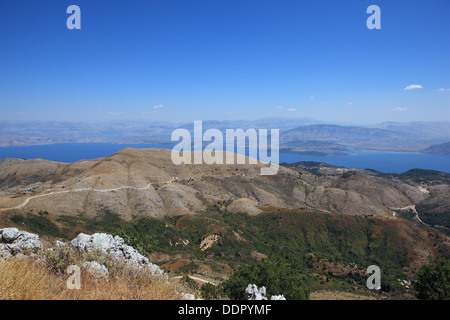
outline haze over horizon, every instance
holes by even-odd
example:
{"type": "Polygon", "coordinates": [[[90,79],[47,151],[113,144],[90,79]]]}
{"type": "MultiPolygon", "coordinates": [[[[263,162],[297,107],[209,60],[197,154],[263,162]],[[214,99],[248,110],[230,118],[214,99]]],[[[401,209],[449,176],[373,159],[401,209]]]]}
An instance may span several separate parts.
{"type": "Polygon", "coordinates": [[[240,123],[256,123],[264,121],[277,122],[285,122],[292,124],[298,121],[298,126],[319,125],[331,125],[347,127],[355,126],[356,127],[376,127],[380,125],[391,124],[407,125],[420,124],[426,124],[437,123],[446,124],[450,123],[450,120],[435,120],[423,121],[419,120],[415,121],[388,121],[390,120],[374,123],[376,122],[355,122],[333,121],[328,121],[306,117],[297,117],[293,118],[278,116],[268,116],[266,117],[258,118],[258,117],[246,119],[237,119],[225,118],[220,120],[216,119],[191,120],[181,121],[163,120],[141,119],[125,119],[83,120],[26,120],[22,119],[12,120],[0,120],[0,122],[13,124],[50,123],[71,123],[75,124],[79,123],[94,124],[108,123],[127,124],[157,124],[178,125],[182,126],[191,125],[195,121],[201,121],[204,123],[216,122],[221,124],[222,126],[227,123],[238,125],[240,123]]]}
{"type": "Polygon", "coordinates": [[[450,27],[450,2],[445,0],[425,1],[331,1],[303,2],[291,0],[243,1],[232,0],[224,1],[129,1],[125,3],[78,0],[73,3],[68,1],[45,1],[5,0],[0,3],[0,37],[2,45],[0,52],[0,107],[3,121],[150,121],[191,122],[195,120],[255,120],[267,117],[310,118],[330,123],[353,124],[374,124],[389,121],[401,122],[450,120],[450,42],[446,41],[450,27]],[[75,3],[81,8],[82,30],[68,30],[66,8],[75,3]],[[381,30],[368,30],[366,8],[373,3],[381,7],[381,30]]]}

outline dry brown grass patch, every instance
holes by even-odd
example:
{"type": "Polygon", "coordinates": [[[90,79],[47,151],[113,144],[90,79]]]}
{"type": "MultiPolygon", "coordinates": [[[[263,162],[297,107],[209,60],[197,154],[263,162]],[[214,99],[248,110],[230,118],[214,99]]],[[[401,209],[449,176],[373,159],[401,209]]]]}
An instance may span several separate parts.
{"type": "Polygon", "coordinates": [[[29,258],[18,259],[0,259],[0,299],[5,300],[172,300],[181,298],[177,293],[182,291],[176,284],[161,277],[155,276],[145,270],[132,270],[111,276],[108,280],[98,280],[82,269],[80,289],[68,289],[66,282],[70,275],[53,272],[42,263],[29,258]]]}

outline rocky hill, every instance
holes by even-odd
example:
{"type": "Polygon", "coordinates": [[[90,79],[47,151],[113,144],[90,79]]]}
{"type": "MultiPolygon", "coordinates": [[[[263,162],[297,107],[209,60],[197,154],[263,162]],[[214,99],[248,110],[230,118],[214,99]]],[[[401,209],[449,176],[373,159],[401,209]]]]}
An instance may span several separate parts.
{"type": "Polygon", "coordinates": [[[385,278],[395,282],[397,278],[413,277],[413,269],[427,262],[429,257],[438,253],[450,255],[449,238],[444,234],[450,230],[449,207],[450,175],[440,172],[416,169],[402,174],[382,174],[375,171],[336,167],[322,163],[308,162],[281,165],[277,175],[260,176],[261,163],[254,165],[176,165],[172,163],[169,149],[135,149],[127,148],[105,158],[68,163],[40,160],[4,159],[0,161],[0,222],[3,227],[18,227],[52,239],[72,239],[82,232],[90,234],[97,232],[119,234],[128,244],[147,254],[150,260],[170,272],[195,274],[196,278],[219,282],[224,280],[238,264],[248,260],[260,260],[270,256],[290,260],[304,273],[311,286],[320,286],[327,278],[331,286],[364,284],[364,266],[375,263],[384,266],[385,278]]]}
{"type": "Polygon", "coordinates": [[[430,197],[440,197],[448,191],[448,185],[423,185],[412,180],[399,179],[393,176],[379,175],[372,172],[334,167],[324,175],[297,165],[281,166],[276,176],[260,176],[260,168],[264,165],[187,165],[179,166],[172,163],[169,149],[137,149],[127,148],[106,158],[78,162],[67,164],[43,160],[4,159],[0,164],[0,210],[45,211],[74,216],[82,214],[90,218],[97,217],[105,212],[114,213],[127,220],[137,217],[191,214],[206,212],[212,205],[222,210],[254,212],[266,206],[273,206],[296,209],[301,208],[319,210],[325,212],[354,215],[392,215],[395,209],[413,206],[430,197]]]}

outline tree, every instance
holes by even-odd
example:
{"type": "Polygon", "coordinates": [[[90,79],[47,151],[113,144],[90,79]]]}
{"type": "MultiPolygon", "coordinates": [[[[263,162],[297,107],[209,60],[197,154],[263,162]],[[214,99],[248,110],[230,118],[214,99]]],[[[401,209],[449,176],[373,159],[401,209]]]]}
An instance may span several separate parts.
{"type": "Polygon", "coordinates": [[[292,265],[281,260],[273,261],[265,259],[259,262],[254,262],[240,266],[232,276],[226,281],[222,285],[224,292],[232,300],[243,300],[245,290],[249,284],[254,284],[260,287],[265,285],[268,298],[272,295],[278,295],[282,294],[289,300],[305,300],[309,299],[309,290],[304,283],[301,275],[296,271],[292,265]]]}
{"type": "Polygon", "coordinates": [[[430,264],[424,265],[422,267],[416,275],[417,280],[415,286],[417,293],[417,297],[422,300],[450,300],[450,260],[444,257],[439,255],[433,259],[430,264]]]}

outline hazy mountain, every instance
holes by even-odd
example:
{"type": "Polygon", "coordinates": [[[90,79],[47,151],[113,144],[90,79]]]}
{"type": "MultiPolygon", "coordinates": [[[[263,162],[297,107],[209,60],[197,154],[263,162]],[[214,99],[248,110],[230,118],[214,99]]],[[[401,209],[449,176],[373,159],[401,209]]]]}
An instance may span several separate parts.
{"type": "Polygon", "coordinates": [[[450,142],[445,143],[431,146],[423,150],[422,152],[427,153],[439,154],[446,155],[450,155],[450,142]]]}
{"type": "Polygon", "coordinates": [[[292,141],[281,144],[279,148],[280,152],[287,153],[299,153],[311,155],[346,155],[350,153],[350,151],[348,147],[342,144],[337,143],[332,141],[322,140],[311,140],[307,141],[292,141]]]}
{"type": "Polygon", "coordinates": [[[387,122],[379,124],[368,126],[366,127],[372,128],[376,128],[388,130],[406,134],[406,135],[417,138],[423,140],[447,140],[450,136],[450,122],[446,121],[431,121],[429,122],[410,122],[406,123],[392,122],[387,122]]]}
{"type": "MultiPolygon", "coordinates": [[[[351,126],[328,124],[311,119],[305,118],[292,119],[279,117],[270,117],[253,121],[245,120],[203,121],[203,131],[212,128],[220,129],[224,134],[226,129],[280,129],[280,141],[285,142],[296,142],[296,148],[291,148],[291,152],[302,149],[299,142],[305,142],[304,149],[312,149],[305,143],[309,141],[327,141],[339,144],[347,148],[371,150],[410,151],[420,151],[432,145],[450,141],[450,122],[422,122],[400,123],[391,122],[370,126],[351,126]]],[[[76,122],[37,121],[39,122],[0,122],[0,146],[19,146],[61,143],[103,143],[164,144],[171,143],[171,133],[178,128],[184,128],[193,131],[193,123],[148,122],[130,121],[122,121],[91,123],[76,122]]],[[[333,154],[336,150],[332,148],[326,150],[323,144],[317,147],[327,154],[333,154]]]]}
{"type": "Polygon", "coordinates": [[[311,125],[299,127],[288,131],[283,135],[282,140],[285,141],[310,140],[326,140],[346,142],[355,141],[370,141],[376,139],[399,139],[404,138],[404,135],[393,131],[381,129],[375,129],[352,126],[344,126],[324,124],[317,125],[311,125]]]}

